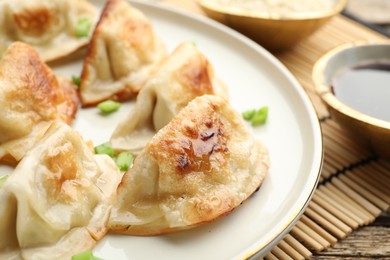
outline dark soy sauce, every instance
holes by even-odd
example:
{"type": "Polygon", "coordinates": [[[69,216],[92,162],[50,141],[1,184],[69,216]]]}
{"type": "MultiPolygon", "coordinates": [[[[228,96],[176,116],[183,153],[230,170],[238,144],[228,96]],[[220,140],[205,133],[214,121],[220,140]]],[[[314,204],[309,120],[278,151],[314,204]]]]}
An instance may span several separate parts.
{"type": "Polygon", "coordinates": [[[352,67],[339,71],[332,79],[332,90],[335,96],[341,101],[352,108],[370,116],[380,119],[390,121],[390,60],[377,60],[358,64],[352,67]]]}

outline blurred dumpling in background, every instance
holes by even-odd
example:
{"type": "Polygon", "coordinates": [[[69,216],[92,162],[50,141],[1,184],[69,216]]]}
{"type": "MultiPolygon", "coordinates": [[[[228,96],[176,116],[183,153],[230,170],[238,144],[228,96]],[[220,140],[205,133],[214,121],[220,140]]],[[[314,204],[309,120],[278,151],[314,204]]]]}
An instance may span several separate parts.
{"type": "Polygon", "coordinates": [[[216,76],[211,64],[203,53],[191,42],[183,42],[167,58],[147,82],[138,95],[135,105],[127,116],[116,128],[113,133],[110,141],[115,150],[121,150],[130,151],[138,154],[151,138],[163,127],[168,124],[173,117],[194,98],[206,94],[214,94],[227,99],[228,95],[226,86],[216,76]]]}
{"type": "Polygon", "coordinates": [[[84,63],[81,78],[80,90],[82,102],[84,106],[91,106],[108,99],[113,99],[119,101],[124,101],[133,98],[139,91],[155,66],[165,57],[166,53],[165,45],[155,33],[152,24],[142,12],[130,5],[127,1],[121,0],[108,0],[93,34],[84,63]]]}
{"type": "Polygon", "coordinates": [[[7,50],[0,61],[0,102],[1,106],[0,113],[0,162],[5,161],[9,163],[14,164],[21,159],[24,155],[43,135],[53,120],[61,120],[70,124],[74,118],[79,106],[79,100],[76,86],[66,79],[60,79],[55,76],[53,72],[40,58],[34,48],[24,43],[18,42],[14,42],[7,50]]]}
{"type": "Polygon", "coordinates": [[[96,7],[86,0],[2,0],[0,3],[0,54],[4,52],[13,41],[22,41],[34,47],[44,61],[54,60],[65,56],[88,44],[89,39],[98,15],[98,11],[96,7]]]}
{"type": "Polygon", "coordinates": [[[266,146],[254,138],[241,115],[232,108],[226,100],[214,95],[204,95],[194,99],[166,126],[159,131],[136,158],[133,167],[126,172],[118,189],[118,198],[112,209],[109,221],[109,227],[115,232],[133,235],[157,235],[190,228],[212,221],[231,212],[254,193],[260,186],[268,171],[269,165],[269,155],[266,146]]]}
{"type": "Polygon", "coordinates": [[[42,139],[27,154],[0,188],[0,259],[20,259],[10,257],[21,255],[23,259],[71,259],[71,256],[92,248],[107,232],[107,222],[112,203],[115,198],[116,190],[122,175],[112,159],[106,155],[95,155],[92,150],[83,140],[80,134],[64,123],[57,121],[52,124],[42,139]]]}

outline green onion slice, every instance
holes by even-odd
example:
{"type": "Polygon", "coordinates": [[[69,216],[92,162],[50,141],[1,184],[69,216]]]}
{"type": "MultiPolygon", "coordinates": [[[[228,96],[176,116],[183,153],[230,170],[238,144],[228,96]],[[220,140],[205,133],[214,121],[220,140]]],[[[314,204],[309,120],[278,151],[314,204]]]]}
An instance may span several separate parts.
{"type": "Polygon", "coordinates": [[[114,150],[110,144],[108,143],[104,143],[100,145],[99,145],[94,148],[95,153],[98,154],[106,154],[110,156],[110,157],[114,157],[114,150]]]}
{"type": "Polygon", "coordinates": [[[267,120],[268,114],[268,106],[264,106],[257,110],[255,109],[248,110],[242,113],[243,118],[248,121],[251,121],[252,126],[256,126],[265,124],[267,120]]]}
{"type": "Polygon", "coordinates": [[[72,76],[72,82],[79,87],[80,87],[80,80],[81,82],[80,77],[76,76],[72,76]]]}
{"type": "Polygon", "coordinates": [[[91,20],[87,18],[82,18],[78,20],[77,23],[75,30],[75,32],[76,36],[81,38],[84,37],[88,37],[89,33],[90,29],[91,31],[92,24],[91,20]]]}
{"type": "Polygon", "coordinates": [[[116,164],[121,171],[126,171],[132,166],[133,162],[133,161],[135,157],[133,154],[127,152],[123,152],[119,154],[116,159],[116,164]]]}
{"type": "Polygon", "coordinates": [[[71,260],[102,260],[104,259],[94,256],[91,250],[89,250],[84,252],[83,252],[79,254],[72,256],[71,260]]]}
{"type": "Polygon", "coordinates": [[[0,189],[6,181],[8,179],[9,175],[3,175],[5,176],[1,176],[0,179],[0,189]]]}
{"type": "Polygon", "coordinates": [[[251,120],[255,114],[256,112],[256,110],[254,109],[250,109],[252,110],[248,110],[242,113],[243,118],[246,120],[251,120]]]}
{"type": "Polygon", "coordinates": [[[112,100],[109,100],[102,102],[97,105],[97,106],[101,111],[101,112],[106,114],[111,113],[119,109],[121,105],[121,103],[112,100]]]}
{"type": "Polygon", "coordinates": [[[251,122],[252,126],[256,126],[265,124],[267,120],[268,114],[268,106],[265,106],[256,111],[256,112],[252,118],[251,117],[251,122]]]}

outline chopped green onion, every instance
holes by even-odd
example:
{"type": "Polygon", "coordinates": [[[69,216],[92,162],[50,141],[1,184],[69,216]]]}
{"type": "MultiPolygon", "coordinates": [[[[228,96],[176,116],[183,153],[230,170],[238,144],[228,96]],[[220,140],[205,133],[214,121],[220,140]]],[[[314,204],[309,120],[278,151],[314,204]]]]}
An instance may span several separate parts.
{"type": "Polygon", "coordinates": [[[265,124],[268,116],[268,106],[265,106],[256,111],[255,115],[251,118],[251,122],[252,126],[256,126],[265,124]]]}
{"type": "Polygon", "coordinates": [[[247,120],[251,120],[255,114],[256,112],[256,110],[254,109],[250,109],[252,110],[248,110],[242,113],[244,119],[247,120]]]}
{"type": "Polygon", "coordinates": [[[116,159],[116,164],[121,171],[127,171],[132,165],[134,159],[134,155],[130,153],[126,152],[123,152],[119,154],[116,159]]]}
{"type": "Polygon", "coordinates": [[[265,124],[268,116],[268,106],[263,106],[263,107],[257,110],[255,109],[248,110],[242,113],[243,118],[248,121],[251,121],[252,126],[256,126],[265,124]]]}
{"type": "Polygon", "coordinates": [[[80,77],[76,76],[72,76],[72,82],[79,87],[80,87],[80,77]]]}
{"type": "Polygon", "coordinates": [[[9,175],[5,175],[1,177],[0,178],[0,189],[6,181],[8,179],[9,175]]]}
{"type": "Polygon", "coordinates": [[[105,154],[111,156],[109,157],[114,157],[114,151],[112,147],[109,143],[104,143],[100,145],[99,145],[94,148],[95,153],[98,154],[105,154]]]}
{"type": "Polygon", "coordinates": [[[78,20],[77,23],[75,30],[75,32],[76,36],[81,38],[84,37],[88,37],[89,33],[90,29],[91,31],[92,24],[91,20],[87,18],[82,18],[78,20]]]}
{"type": "Polygon", "coordinates": [[[103,259],[95,256],[94,256],[91,250],[90,250],[83,252],[79,254],[72,256],[71,260],[101,260],[103,259]]]}
{"type": "Polygon", "coordinates": [[[97,105],[97,106],[101,111],[103,113],[108,114],[106,113],[111,113],[119,109],[121,105],[121,103],[112,100],[108,100],[103,102],[102,102],[97,105]]]}

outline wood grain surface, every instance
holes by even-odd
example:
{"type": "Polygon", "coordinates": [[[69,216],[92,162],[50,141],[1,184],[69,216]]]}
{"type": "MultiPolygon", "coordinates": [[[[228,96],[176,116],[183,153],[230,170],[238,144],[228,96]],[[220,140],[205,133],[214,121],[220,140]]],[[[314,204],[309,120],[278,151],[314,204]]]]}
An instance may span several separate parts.
{"type": "Polygon", "coordinates": [[[377,218],[375,222],[367,226],[357,229],[344,239],[335,244],[334,246],[318,253],[314,253],[311,259],[319,260],[326,259],[345,259],[343,260],[352,259],[390,259],[390,214],[383,213],[380,217],[377,218]]]}

